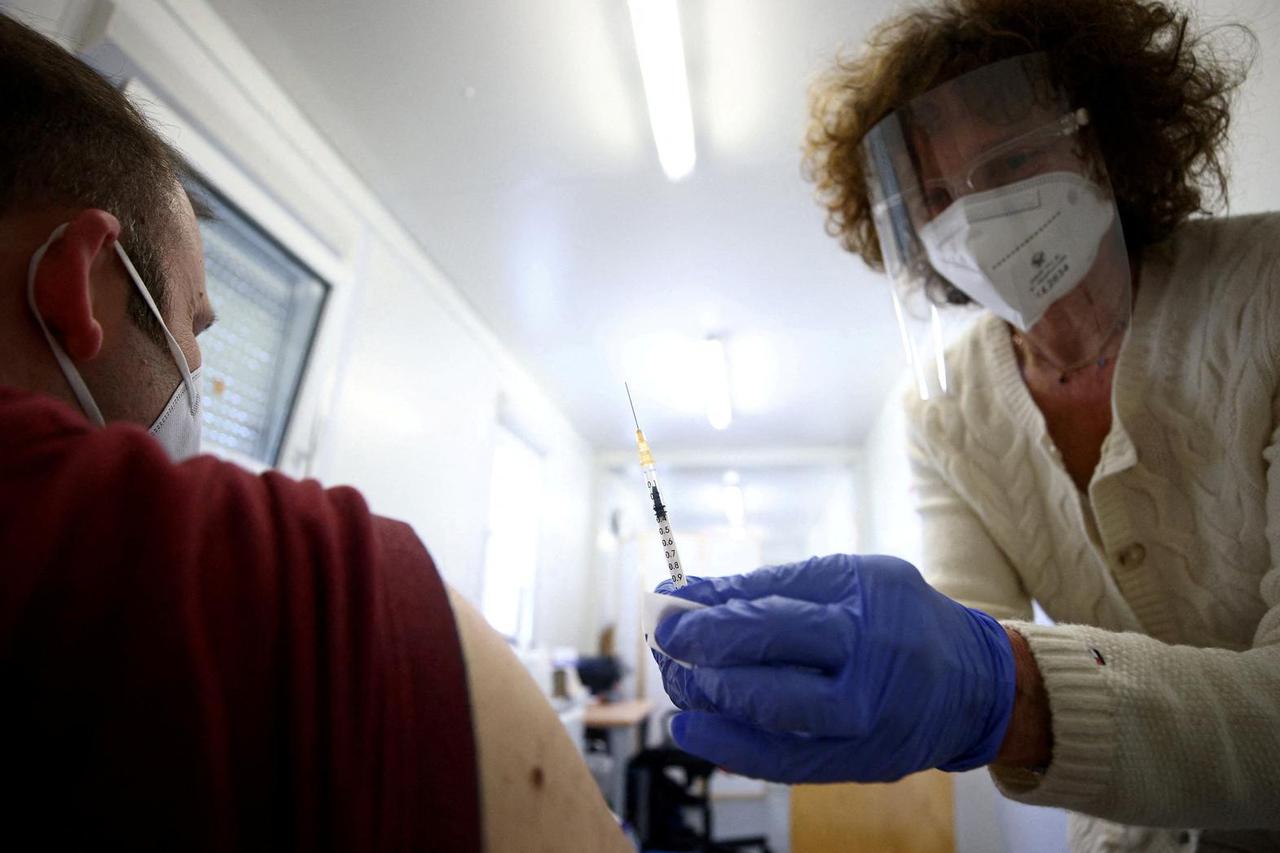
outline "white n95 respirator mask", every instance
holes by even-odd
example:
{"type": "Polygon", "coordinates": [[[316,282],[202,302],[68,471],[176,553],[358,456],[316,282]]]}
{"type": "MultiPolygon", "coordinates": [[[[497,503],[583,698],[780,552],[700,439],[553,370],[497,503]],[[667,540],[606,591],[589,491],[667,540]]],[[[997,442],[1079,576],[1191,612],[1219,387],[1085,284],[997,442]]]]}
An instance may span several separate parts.
{"type": "Polygon", "coordinates": [[[1114,204],[1100,188],[1078,173],[1052,172],[988,191],[960,197],[935,218],[918,229],[920,240],[934,269],[978,303],[1022,331],[1030,331],[1052,304],[1075,288],[1095,262],[1102,241],[1114,221],[1114,204]]]}
{"type": "MultiPolygon", "coordinates": [[[[122,246],[117,240],[114,245],[131,281],[162,330],[169,350],[181,376],[180,382],[148,430],[165,449],[173,460],[179,461],[199,453],[201,428],[200,368],[191,373],[184,354],[166,325],[154,301],[122,246]]],[[[50,246],[63,235],[67,227],[65,223],[54,230],[48,240],[35,251],[29,265],[27,290],[28,304],[77,400],[88,418],[98,426],[104,426],[105,422],[100,410],[75,365],[50,331],[37,308],[34,287],[38,268],[50,246]]]]}

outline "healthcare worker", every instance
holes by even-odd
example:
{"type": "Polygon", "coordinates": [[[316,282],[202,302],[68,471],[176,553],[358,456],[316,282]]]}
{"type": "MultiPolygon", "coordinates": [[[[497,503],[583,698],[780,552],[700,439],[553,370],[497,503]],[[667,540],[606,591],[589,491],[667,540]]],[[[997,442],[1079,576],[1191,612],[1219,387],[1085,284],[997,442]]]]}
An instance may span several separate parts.
{"type": "MultiPolygon", "coordinates": [[[[986,310],[940,360],[908,346],[917,385],[908,399],[909,445],[923,527],[926,584],[915,567],[892,557],[837,555],[726,578],[695,580],[677,594],[711,606],[670,617],[655,632],[666,690],[680,708],[672,732],[681,746],[739,773],[787,782],[882,781],[928,768],[959,770],[989,765],[999,790],[1022,803],[1071,809],[1070,836],[1074,850],[1280,850],[1280,217],[1195,218],[1221,189],[1229,100],[1242,72],[1192,30],[1184,12],[1147,0],[954,0],[912,10],[876,29],[865,52],[837,64],[816,87],[807,161],[841,244],[887,275],[910,344],[912,323],[935,329],[968,302],[986,310]],[[1031,624],[1032,599],[1058,624],[1031,624]]],[[[1215,35],[1250,47],[1248,32],[1235,28],[1215,35]]]]}

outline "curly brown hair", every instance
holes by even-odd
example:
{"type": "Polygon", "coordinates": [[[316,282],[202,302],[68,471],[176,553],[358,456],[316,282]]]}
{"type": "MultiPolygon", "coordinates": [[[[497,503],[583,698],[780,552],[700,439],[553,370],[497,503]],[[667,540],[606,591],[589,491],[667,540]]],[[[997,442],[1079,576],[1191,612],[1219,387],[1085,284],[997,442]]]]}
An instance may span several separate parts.
{"type": "Polygon", "coordinates": [[[878,121],[919,94],[981,66],[1028,52],[1046,52],[1051,73],[1076,107],[1087,107],[1109,174],[1127,243],[1134,249],[1159,242],[1191,214],[1209,211],[1228,194],[1224,151],[1232,96],[1244,77],[1257,44],[1250,30],[1238,24],[1193,36],[1188,13],[1167,3],[1150,0],[943,0],[911,9],[877,27],[858,56],[841,57],[811,88],[811,119],[806,138],[804,168],[827,212],[827,230],[849,251],[861,256],[875,270],[884,265],[871,214],[861,141],[878,121]],[[1243,45],[1218,46],[1208,36],[1230,32],[1240,35],[1243,45]]]}

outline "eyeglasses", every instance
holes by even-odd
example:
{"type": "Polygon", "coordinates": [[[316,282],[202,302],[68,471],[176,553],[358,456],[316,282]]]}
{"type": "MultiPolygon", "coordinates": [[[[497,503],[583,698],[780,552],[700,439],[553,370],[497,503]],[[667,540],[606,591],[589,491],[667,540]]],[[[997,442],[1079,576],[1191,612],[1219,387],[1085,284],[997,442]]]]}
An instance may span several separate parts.
{"type": "Polygon", "coordinates": [[[925,209],[930,216],[937,215],[954,201],[957,197],[1005,186],[1051,170],[1060,160],[1059,154],[1062,141],[1075,135],[1089,120],[1088,111],[1082,108],[1067,114],[1052,122],[1000,143],[973,159],[961,175],[930,179],[922,182],[920,192],[925,209]]]}

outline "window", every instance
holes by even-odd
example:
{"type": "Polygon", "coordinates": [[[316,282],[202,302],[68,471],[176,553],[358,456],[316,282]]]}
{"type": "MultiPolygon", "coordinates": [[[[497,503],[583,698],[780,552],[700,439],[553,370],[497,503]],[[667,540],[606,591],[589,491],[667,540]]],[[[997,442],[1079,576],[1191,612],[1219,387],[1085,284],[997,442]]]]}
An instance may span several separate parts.
{"type": "Polygon", "coordinates": [[[542,460],[532,448],[509,430],[498,426],[491,475],[489,521],[485,553],[481,611],[496,630],[523,646],[531,645],[538,544],[542,460]]]}
{"type": "Polygon", "coordinates": [[[202,448],[269,466],[275,464],[328,289],[326,283],[284,249],[262,229],[198,181],[191,181],[193,194],[207,201],[216,219],[201,222],[207,288],[219,321],[199,338],[204,364],[202,379],[202,448]]]}

